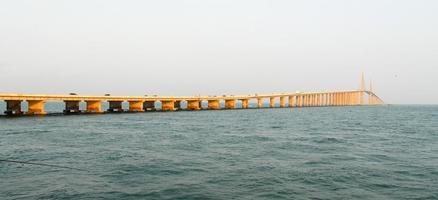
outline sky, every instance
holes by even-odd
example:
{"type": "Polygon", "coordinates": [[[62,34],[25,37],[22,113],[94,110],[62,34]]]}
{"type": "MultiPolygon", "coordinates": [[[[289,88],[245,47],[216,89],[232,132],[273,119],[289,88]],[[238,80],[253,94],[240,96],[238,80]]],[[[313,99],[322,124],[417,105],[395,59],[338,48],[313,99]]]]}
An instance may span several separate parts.
{"type": "Polygon", "coordinates": [[[0,0],[0,93],[24,93],[67,94],[71,92],[97,95],[109,93],[113,95],[206,95],[270,93],[303,91],[346,90],[359,88],[361,72],[365,73],[367,81],[373,80],[373,90],[388,104],[437,104],[438,97],[438,0],[308,0],[304,1],[284,0],[162,0],[158,1],[110,0],[12,0],[0,0]]]}

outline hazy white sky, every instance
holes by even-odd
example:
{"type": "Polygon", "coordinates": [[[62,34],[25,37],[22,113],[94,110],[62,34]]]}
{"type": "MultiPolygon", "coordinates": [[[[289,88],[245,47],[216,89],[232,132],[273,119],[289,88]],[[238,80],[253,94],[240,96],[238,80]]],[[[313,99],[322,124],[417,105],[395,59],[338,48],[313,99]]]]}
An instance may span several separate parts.
{"type": "Polygon", "coordinates": [[[220,0],[216,1],[198,0],[187,1],[179,0],[142,1],[80,0],[25,1],[19,0],[0,0],[0,92],[45,93],[63,93],[130,95],[156,94],[163,95],[216,95],[325,90],[358,88],[361,71],[373,79],[375,92],[388,103],[438,103],[438,0],[306,0],[299,1],[287,0],[220,0]]]}

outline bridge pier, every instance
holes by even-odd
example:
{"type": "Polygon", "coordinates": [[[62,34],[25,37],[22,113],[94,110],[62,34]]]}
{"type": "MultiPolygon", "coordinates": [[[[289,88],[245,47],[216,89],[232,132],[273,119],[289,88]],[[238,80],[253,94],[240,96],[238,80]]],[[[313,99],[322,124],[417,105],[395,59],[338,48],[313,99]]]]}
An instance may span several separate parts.
{"type": "Polygon", "coordinates": [[[225,101],[225,109],[235,109],[235,104],[236,100],[234,99],[228,99],[226,100],[225,101]]]}
{"type": "Polygon", "coordinates": [[[274,108],[275,106],[275,97],[270,97],[270,108],[274,108]]]}
{"type": "Polygon", "coordinates": [[[309,103],[309,95],[304,95],[303,98],[303,107],[308,107],[309,103]]]}
{"type": "Polygon", "coordinates": [[[79,113],[81,112],[80,108],[79,104],[80,106],[80,101],[64,101],[65,105],[65,110],[63,111],[65,115],[66,114],[79,113]]]}
{"type": "Polygon", "coordinates": [[[21,100],[6,100],[6,111],[4,112],[5,114],[10,116],[15,115],[22,115],[23,113],[21,109],[21,100]]]}
{"type": "Polygon", "coordinates": [[[324,94],[320,94],[320,107],[323,107],[324,106],[325,98],[324,94]]]}
{"type": "Polygon", "coordinates": [[[109,109],[106,111],[111,112],[123,112],[122,105],[122,101],[108,101],[109,105],[109,109]]]}
{"type": "Polygon", "coordinates": [[[26,115],[43,115],[47,114],[44,109],[45,103],[45,101],[43,100],[27,100],[28,104],[28,112],[27,110],[26,115]]]}
{"type": "Polygon", "coordinates": [[[289,108],[295,107],[295,101],[294,103],[295,99],[295,96],[289,96],[288,99],[288,107],[291,107],[289,108]]]}
{"type": "Polygon", "coordinates": [[[187,103],[187,109],[190,110],[201,110],[201,101],[197,100],[188,100],[187,103]]]}
{"type": "Polygon", "coordinates": [[[303,105],[303,97],[304,96],[300,95],[298,96],[297,97],[297,107],[302,107],[303,105]]]}
{"type": "Polygon", "coordinates": [[[155,101],[144,101],[143,104],[143,110],[146,111],[156,111],[155,105],[155,101]]]}
{"type": "Polygon", "coordinates": [[[162,109],[160,110],[165,111],[175,111],[175,101],[171,100],[163,100],[161,101],[162,105],[162,109]]]}
{"type": "Polygon", "coordinates": [[[102,113],[102,108],[101,101],[89,100],[84,101],[86,102],[86,112],[89,113],[102,113]]]}
{"type": "Polygon", "coordinates": [[[143,103],[145,102],[141,101],[128,101],[129,103],[129,112],[144,112],[143,103]]]}
{"type": "Polygon", "coordinates": [[[262,104],[263,100],[262,98],[257,98],[257,106],[258,108],[262,108],[262,104]]]}
{"type": "Polygon", "coordinates": [[[286,97],[285,96],[281,96],[280,99],[280,106],[281,108],[285,108],[286,106],[286,100],[285,102],[286,97]]]}
{"type": "Polygon", "coordinates": [[[249,101],[248,99],[241,99],[241,103],[242,109],[248,109],[249,101]]]}
{"type": "Polygon", "coordinates": [[[208,109],[211,110],[218,110],[220,109],[220,105],[219,100],[208,100],[208,109]]]}

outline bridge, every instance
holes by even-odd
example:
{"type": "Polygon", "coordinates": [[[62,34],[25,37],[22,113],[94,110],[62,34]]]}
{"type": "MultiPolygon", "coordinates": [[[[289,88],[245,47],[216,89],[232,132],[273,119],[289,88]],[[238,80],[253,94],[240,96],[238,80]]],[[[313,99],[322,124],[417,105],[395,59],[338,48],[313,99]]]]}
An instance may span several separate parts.
{"type": "Polygon", "coordinates": [[[365,87],[363,76],[360,88],[356,90],[330,91],[310,92],[302,92],[267,94],[241,95],[203,96],[112,96],[108,95],[98,96],[88,96],[72,94],[68,95],[21,94],[0,94],[0,100],[6,101],[6,109],[5,114],[17,116],[26,115],[46,115],[45,104],[48,101],[63,101],[65,104],[64,114],[82,113],[100,113],[123,112],[143,112],[160,110],[161,111],[167,111],[190,110],[194,111],[208,109],[208,110],[235,109],[263,108],[263,100],[269,100],[269,108],[273,108],[278,107],[282,108],[323,107],[346,106],[379,105],[384,104],[383,100],[373,92],[371,82],[368,90],[365,87]],[[110,108],[105,111],[102,108],[102,102],[108,102],[110,108]],[[129,109],[122,109],[122,102],[129,102],[129,109]],[[80,102],[86,102],[86,110],[80,110],[80,102]],[[22,104],[25,100],[28,104],[26,112],[22,108],[22,104]],[[161,102],[161,108],[157,109],[156,102],[161,102]],[[257,103],[250,104],[251,100],[257,103]],[[205,108],[203,102],[207,102],[205,108]],[[182,106],[183,101],[186,106],[182,106]]]}

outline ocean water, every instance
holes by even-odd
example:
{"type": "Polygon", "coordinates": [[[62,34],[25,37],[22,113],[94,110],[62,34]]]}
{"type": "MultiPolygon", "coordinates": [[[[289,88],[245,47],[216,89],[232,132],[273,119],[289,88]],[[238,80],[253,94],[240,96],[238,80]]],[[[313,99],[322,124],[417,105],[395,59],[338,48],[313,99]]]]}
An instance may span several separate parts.
{"type": "Polygon", "coordinates": [[[371,107],[340,107],[289,109],[261,109],[185,112],[162,112],[131,114],[120,114],[0,118],[0,159],[28,161],[44,164],[66,166],[78,169],[0,162],[0,199],[438,199],[438,106],[393,106],[371,107]]]}

